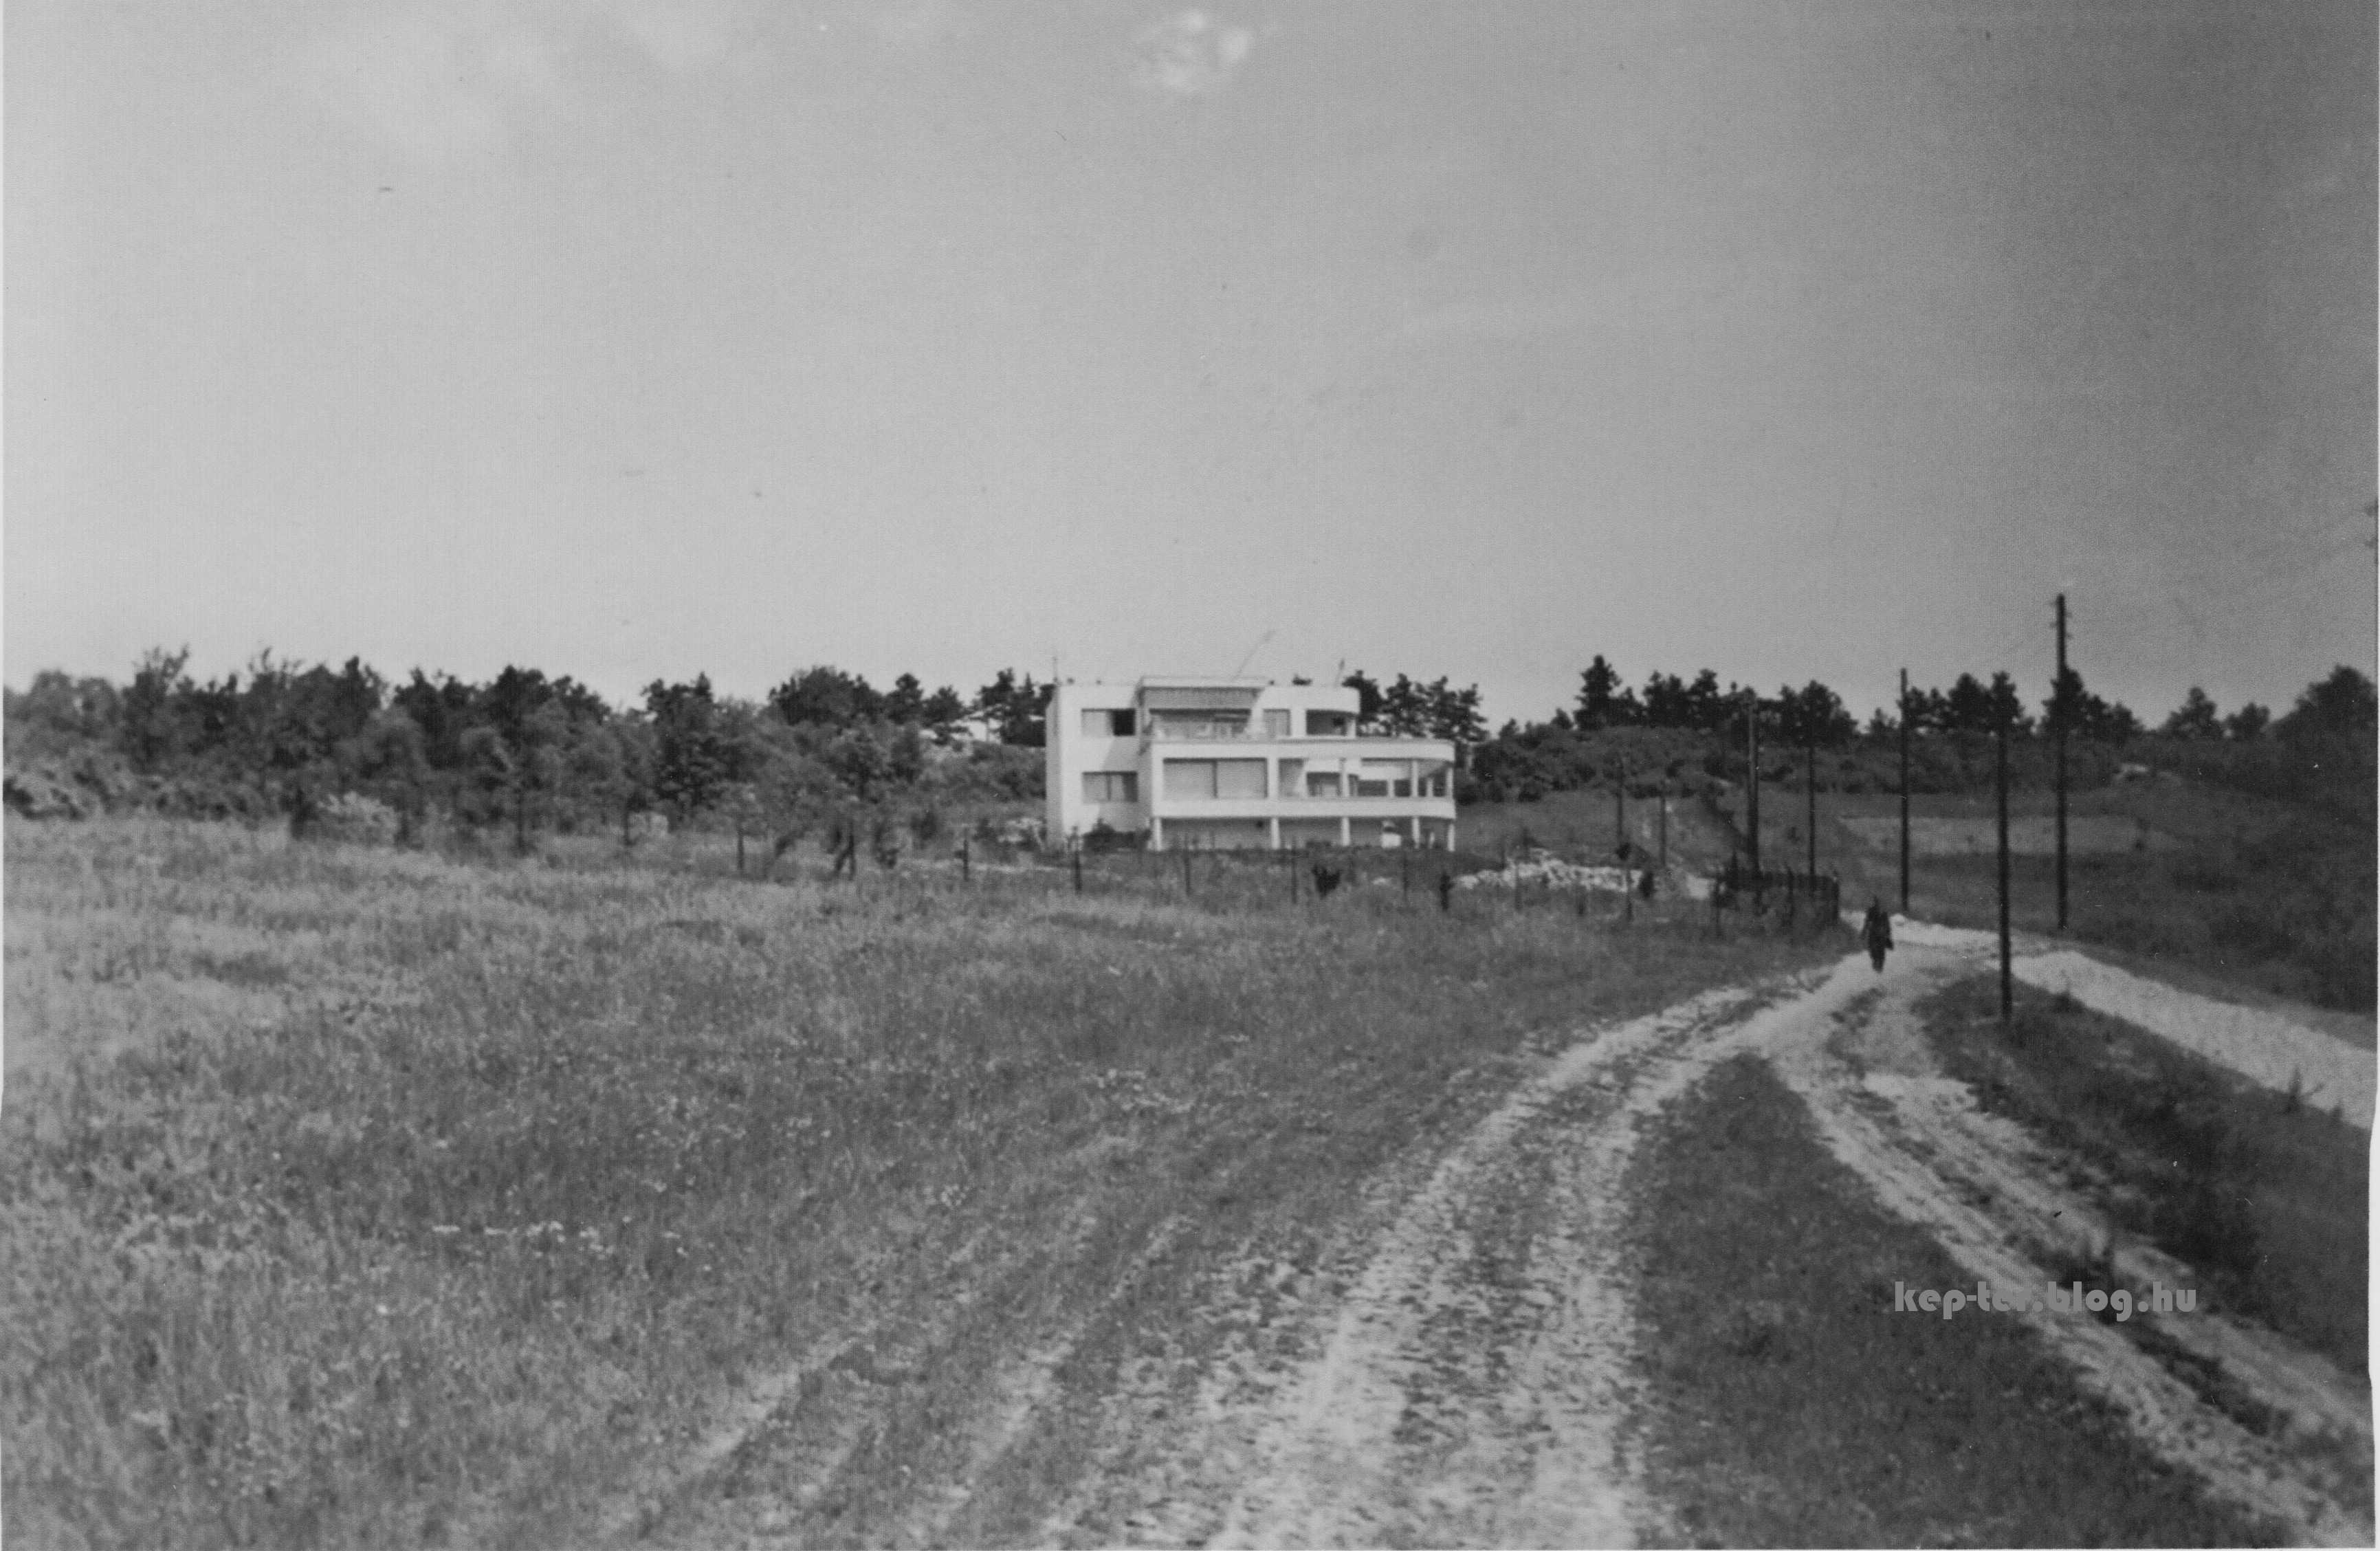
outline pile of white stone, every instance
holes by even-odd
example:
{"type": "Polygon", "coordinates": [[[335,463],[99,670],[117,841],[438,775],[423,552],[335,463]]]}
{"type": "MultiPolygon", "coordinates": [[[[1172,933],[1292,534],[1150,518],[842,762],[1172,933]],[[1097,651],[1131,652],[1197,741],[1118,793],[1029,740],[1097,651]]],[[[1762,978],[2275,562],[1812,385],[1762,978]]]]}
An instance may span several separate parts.
{"type": "Polygon", "coordinates": [[[1454,880],[1457,889],[1518,889],[1534,886],[1556,891],[1581,891],[1623,893],[1638,886],[1644,871],[1618,866],[1580,864],[1540,854],[1510,862],[1500,870],[1471,873],[1454,880]]]}

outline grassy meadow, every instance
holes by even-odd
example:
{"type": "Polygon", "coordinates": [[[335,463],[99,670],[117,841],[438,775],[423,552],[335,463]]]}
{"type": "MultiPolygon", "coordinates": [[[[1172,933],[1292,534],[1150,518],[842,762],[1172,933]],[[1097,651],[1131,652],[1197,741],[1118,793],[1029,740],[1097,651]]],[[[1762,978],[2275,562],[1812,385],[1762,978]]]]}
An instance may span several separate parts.
{"type": "MultiPolygon", "coordinates": [[[[2070,818],[2091,821],[2099,833],[2147,826],[2147,844],[2070,856],[2070,938],[2259,992],[2356,1015],[2368,1023],[2374,1013],[2374,832],[2320,806],[2168,776],[2071,794],[2070,818]]],[[[1897,795],[1820,793],[1817,807],[1818,866],[1842,875],[1847,905],[1876,895],[1898,906],[1898,840],[1864,841],[1840,820],[1897,818],[1897,795]]],[[[1925,919],[1988,929],[1997,924],[1997,864],[1987,829],[1982,850],[1974,854],[1916,854],[1912,868],[1912,914],[1925,919]]],[[[2011,923],[2020,930],[2050,933],[2057,929],[2054,857],[2019,853],[2011,858],[2011,923]]],[[[1791,787],[1764,792],[1762,840],[1769,864],[1807,865],[1807,795],[1791,787]]],[[[1985,793],[1913,796],[1912,816],[1988,825],[1995,815],[1992,794],[1985,793]]],[[[2011,818],[2038,818],[2055,812],[2052,794],[2030,789],[2010,794],[2011,818]]]]}
{"type": "MultiPolygon", "coordinates": [[[[1700,913],[1581,915],[1570,903],[1463,896],[1443,915],[1424,874],[1407,894],[1391,862],[1319,903],[1276,865],[1198,857],[1187,891],[1173,858],[1097,859],[1077,893],[1065,868],[937,862],[832,884],[807,853],[771,883],[735,876],[732,843],[690,836],[622,854],[606,841],[556,842],[527,859],[293,843],[275,830],[133,818],[45,824],[6,824],[6,1094],[0,1110],[0,1331],[9,1535],[23,1545],[579,1544],[616,1527],[666,1524],[673,1463],[713,1432],[722,1399],[826,1351],[857,1372],[894,1349],[926,1355],[911,1383],[879,1388],[882,1422],[792,1534],[854,1542],[1000,1393],[1002,1361],[1065,1322],[1160,1241],[1194,1256],[1281,1225],[1322,1231],[1364,1179],[1403,1148],[1451,1136],[1539,1050],[1582,1027],[1840,951],[1839,941],[1708,931],[1700,913]]],[[[1029,1509],[1088,1453],[1026,1448],[1033,1480],[1008,1484],[1016,1518],[972,1521],[969,1539],[1031,1539],[1029,1509]]]]}

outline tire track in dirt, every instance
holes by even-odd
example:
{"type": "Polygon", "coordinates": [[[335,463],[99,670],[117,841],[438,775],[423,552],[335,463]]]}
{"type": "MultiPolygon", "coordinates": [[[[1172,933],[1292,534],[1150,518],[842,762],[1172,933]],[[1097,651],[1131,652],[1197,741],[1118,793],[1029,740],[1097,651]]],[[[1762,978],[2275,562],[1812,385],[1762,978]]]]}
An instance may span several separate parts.
{"type": "MultiPolygon", "coordinates": [[[[1621,1184],[1642,1117],[1658,1109],[1720,1060],[1774,1032],[1761,992],[1733,989],[1708,994],[1572,1045],[1432,1164],[1385,1179],[1326,1260],[1340,1293],[1219,1355],[1186,1386],[1156,1370],[1112,1399],[1111,1430],[1117,1441],[1091,1473],[1100,1484],[1043,1524],[1045,1543],[1082,1539],[1084,1524],[1121,1524],[1099,1538],[1146,1544],[1281,1545],[1608,1545],[1631,1543],[1659,1519],[1639,1486],[1625,1424],[1634,1409],[1632,1326],[1621,1264],[1621,1184]]],[[[1200,1318],[1229,1326],[1245,1278],[1227,1277],[1200,1318]]],[[[1828,1008],[1850,997],[1850,985],[1818,998],[1828,1008]]]]}
{"type": "MultiPolygon", "coordinates": [[[[1095,1442],[1061,1498],[1041,1512],[1032,1544],[1581,1545],[1680,1538],[1641,1484],[1633,1429],[1641,1403],[1621,1228],[1638,1125],[1737,1052],[1763,1055],[1809,1104],[1828,1146],[1892,1209],[1937,1236],[1967,1273],[2015,1287],[2043,1285],[2042,1260],[2105,1230],[2084,1201],[2060,1182],[2069,1167],[1934,1071],[1913,1016],[1914,999],[1969,966],[1960,953],[1905,950],[1880,979],[1859,959],[1757,989],[1721,989],[1579,1040],[1526,1079],[1449,1149],[1412,1146],[1349,1206],[1326,1242],[1288,1250],[1260,1237],[1211,1246],[1186,1319],[1134,1332],[1131,1292],[1179,1240],[1181,1222],[1164,1223],[1108,1286],[1008,1361],[960,1425],[951,1463],[868,1530],[878,1544],[940,1544],[989,1526],[983,1493],[1060,1412],[1095,1442]],[[1063,1393],[1058,1372],[1093,1333],[1123,1353],[1092,1390],[1063,1393]]],[[[2022,1314],[2156,1451],[2311,1543],[2371,1543],[2369,1521],[2338,1507],[2342,1492],[2301,1438],[2370,1438],[2368,1397],[2321,1360],[2265,1331],[2203,1314],[2163,1328],[2295,1427],[2286,1438],[2260,1438],[2210,1406],[2133,1341],[2095,1320],[2022,1314]]],[[[832,1424],[789,1453],[762,1440],[823,1379],[814,1362],[766,1387],[698,1459],[697,1475],[733,1471],[725,1456],[762,1447],[774,1474],[832,1482],[871,1409],[830,1405],[832,1424]]],[[[783,1544],[827,1529],[778,1485],[766,1516],[695,1517],[692,1544],[783,1544]]],[[[2187,1280],[2179,1265],[2141,1248],[2117,1257],[2125,1279],[2187,1280]]],[[[931,1338],[891,1343],[913,1362],[931,1363],[931,1338]]]]}
{"type": "MultiPolygon", "coordinates": [[[[1973,969],[1959,954],[1906,949],[1877,991],[1827,1024],[1804,1024],[1764,1052],[1809,1108],[1831,1152],[1863,1179],[1889,1209],[1929,1232],[1967,1273],[2001,1288],[2040,1290],[2052,1279],[2043,1262],[2070,1252],[2095,1253],[2113,1242],[2110,1226],[2083,1195],[2060,1182],[2075,1170],[2010,1121],[1978,1113],[1964,1084],[1937,1075],[1912,1004],[1945,981],[1973,969]],[[1886,1071],[1858,1071],[1845,1054],[1886,1071]]],[[[2341,1455],[2369,1460],[2372,1436],[2368,1389],[2324,1358],[2271,1331],[2210,1312],[2155,1320],[2155,1334],[2210,1364],[2286,1421],[2277,1436],[2259,1436],[2214,1407],[2118,1328],[2088,1317],[2030,1311],[2000,1316],[2029,1320],[2089,1387],[2119,1407],[2149,1447],[2241,1507],[2282,1520],[2301,1544],[2371,1545],[2370,1516],[2341,1505],[2354,1491],[2335,1467],[2341,1455]]],[[[2127,1284],[2195,1282],[2188,1266],[2150,1248],[2118,1247],[2115,1277],[2127,1284]]]]}

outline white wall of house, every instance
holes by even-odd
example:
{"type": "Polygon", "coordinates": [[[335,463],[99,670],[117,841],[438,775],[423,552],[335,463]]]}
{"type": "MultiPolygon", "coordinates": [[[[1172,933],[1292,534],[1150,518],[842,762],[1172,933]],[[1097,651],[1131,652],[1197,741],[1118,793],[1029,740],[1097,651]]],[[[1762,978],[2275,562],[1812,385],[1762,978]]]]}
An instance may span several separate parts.
{"type": "Polygon", "coordinates": [[[1056,686],[1045,721],[1045,806],[1049,843],[1057,845],[1104,822],[1116,831],[1135,832],[1148,827],[1147,794],[1136,790],[1141,782],[1140,742],[1136,723],[1129,733],[1113,733],[1116,712],[1129,719],[1136,715],[1137,686],[1132,684],[1065,683],[1056,686]],[[1123,800],[1116,790],[1129,782],[1135,800],[1123,800]],[[1087,784],[1086,776],[1103,778],[1087,784]]]}
{"type": "Polygon", "coordinates": [[[1272,685],[1255,680],[1148,678],[1131,684],[1061,684],[1051,700],[1046,757],[1048,829],[1052,843],[1066,843],[1104,825],[1121,832],[1147,831],[1154,846],[1440,845],[1453,842],[1452,746],[1441,740],[1354,736],[1358,692],[1341,686],[1272,685]]]}

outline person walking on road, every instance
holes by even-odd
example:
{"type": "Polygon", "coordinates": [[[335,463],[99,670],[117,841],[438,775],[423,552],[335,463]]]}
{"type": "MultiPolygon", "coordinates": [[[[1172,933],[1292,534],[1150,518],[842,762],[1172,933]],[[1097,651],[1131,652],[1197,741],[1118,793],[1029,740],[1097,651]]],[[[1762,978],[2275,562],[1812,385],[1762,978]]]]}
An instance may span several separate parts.
{"type": "Polygon", "coordinates": [[[1880,973],[1884,967],[1887,955],[1893,946],[1890,918],[1881,903],[1880,897],[1872,896],[1872,902],[1864,919],[1863,937],[1876,972],[1880,973]]]}

